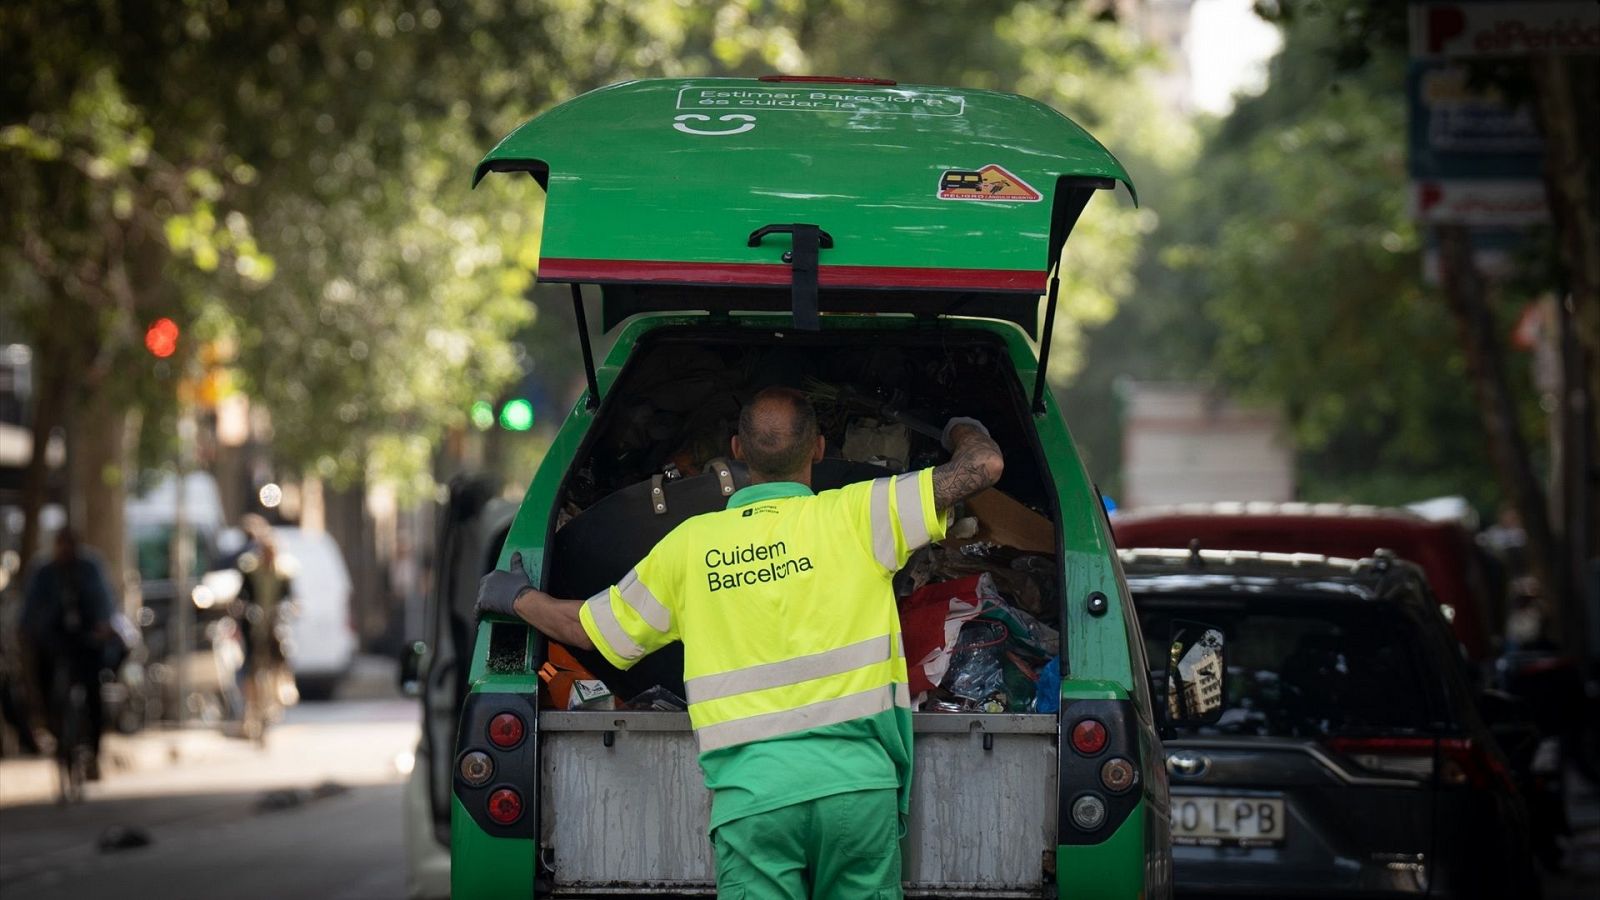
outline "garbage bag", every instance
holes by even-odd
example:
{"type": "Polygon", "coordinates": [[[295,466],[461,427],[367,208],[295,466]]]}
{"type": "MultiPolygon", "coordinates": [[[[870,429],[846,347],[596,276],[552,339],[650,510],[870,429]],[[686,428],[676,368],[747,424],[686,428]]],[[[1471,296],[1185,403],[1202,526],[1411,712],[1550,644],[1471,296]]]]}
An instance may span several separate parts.
{"type": "Polygon", "coordinates": [[[951,694],[974,703],[989,711],[1004,711],[1008,698],[1006,691],[1003,656],[1008,634],[1004,626],[991,620],[975,620],[963,626],[951,656],[948,671],[941,686],[951,694]],[[998,709],[988,709],[990,703],[998,705],[998,709]]]}

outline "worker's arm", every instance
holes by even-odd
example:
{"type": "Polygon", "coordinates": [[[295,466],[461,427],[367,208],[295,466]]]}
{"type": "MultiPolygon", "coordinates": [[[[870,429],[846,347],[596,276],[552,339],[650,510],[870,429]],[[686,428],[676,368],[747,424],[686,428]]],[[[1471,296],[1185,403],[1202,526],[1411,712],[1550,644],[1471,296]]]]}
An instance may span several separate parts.
{"type": "Polygon", "coordinates": [[[557,598],[529,586],[517,595],[513,605],[516,615],[550,638],[570,647],[587,650],[596,649],[593,642],[581,624],[580,611],[585,601],[557,598]]]}
{"type": "Polygon", "coordinates": [[[973,420],[952,419],[945,430],[948,445],[952,455],[949,461],[934,468],[932,475],[935,505],[940,511],[949,509],[958,502],[990,488],[997,483],[1003,472],[1004,462],[1000,448],[990,437],[982,425],[973,420]]]}
{"type": "Polygon", "coordinates": [[[583,601],[557,598],[535,588],[529,582],[519,553],[513,553],[510,570],[494,570],[481,579],[476,605],[479,615],[490,613],[522,619],[550,638],[566,645],[583,649],[594,649],[593,643],[582,626],[579,614],[583,601]]]}

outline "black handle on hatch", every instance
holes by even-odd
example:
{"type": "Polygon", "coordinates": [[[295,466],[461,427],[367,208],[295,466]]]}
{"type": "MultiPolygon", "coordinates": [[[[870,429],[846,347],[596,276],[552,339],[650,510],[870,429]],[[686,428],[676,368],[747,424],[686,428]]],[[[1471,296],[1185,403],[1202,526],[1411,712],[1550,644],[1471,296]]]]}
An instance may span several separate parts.
{"type": "MultiPolygon", "coordinates": [[[[797,227],[815,227],[812,226],[776,224],[767,224],[751,232],[747,240],[747,247],[757,247],[767,235],[777,233],[793,234],[797,227]]],[[[833,249],[834,241],[829,233],[819,228],[817,231],[820,249],[833,249]]]]}

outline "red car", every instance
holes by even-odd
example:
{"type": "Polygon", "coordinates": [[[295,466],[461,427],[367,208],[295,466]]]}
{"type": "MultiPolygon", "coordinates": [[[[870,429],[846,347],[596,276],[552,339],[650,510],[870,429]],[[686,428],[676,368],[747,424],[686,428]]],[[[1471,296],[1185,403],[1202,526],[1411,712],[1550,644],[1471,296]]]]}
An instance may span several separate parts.
{"type": "Polygon", "coordinates": [[[1370,557],[1382,547],[1420,566],[1436,598],[1470,659],[1484,662],[1494,654],[1490,639],[1492,617],[1502,613],[1492,595],[1489,571],[1471,533],[1456,523],[1430,521],[1403,509],[1335,504],[1276,503],[1220,503],[1154,507],[1118,514],[1111,519],[1115,541],[1120,548],[1189,548],[1195,540],[1202,549],[1316,554],[1353,559],[1370,557]]]}

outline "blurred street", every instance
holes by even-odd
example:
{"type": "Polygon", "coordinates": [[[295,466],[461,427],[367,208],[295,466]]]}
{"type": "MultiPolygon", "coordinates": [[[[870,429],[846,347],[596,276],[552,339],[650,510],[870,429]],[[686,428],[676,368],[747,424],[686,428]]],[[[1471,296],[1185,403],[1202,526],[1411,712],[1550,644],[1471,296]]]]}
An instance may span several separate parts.
{"type": "Polygon", "coordinates": [[[1600,897],[1600,127],[1600,0],[518,0],[514,2],[0,1],[0,900],[689,897],[798,895],[940,898],[1593,900],[1600,897]]]}
{"type": "Polygon", "coordinates": [[[211,729],[157,730],[107,738],[109,760],[103,781],[89,786],[86,802],[63,808],[54,803],[55,773],[48,761],[28,759],[0,761],[0,894],[7,898],[97,898],[276,897],[377,898],[403,895],[403,856],[400,826],[402,784],[417,734],[415,703],[394,694],[392,664],[365,656],[333,702],[296,705],[268,734],[264,751],[211,729]]]}

